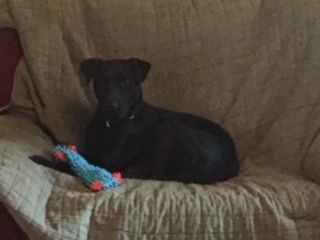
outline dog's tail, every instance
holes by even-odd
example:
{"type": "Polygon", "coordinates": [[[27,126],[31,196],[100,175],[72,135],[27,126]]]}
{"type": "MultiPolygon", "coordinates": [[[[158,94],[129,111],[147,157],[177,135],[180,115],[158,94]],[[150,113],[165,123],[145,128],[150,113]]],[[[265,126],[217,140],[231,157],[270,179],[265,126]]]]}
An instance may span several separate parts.
{"type": "Polygon", "coordinates": [[[53,169],[57,171],[71,175],[74,175],[74,173],[69,165],[70,164],[68,164],[64,162],[52,160],[49,160],[41,156],[37,155],[36,155],[29,156],[29,160],[30,158],[33,162],[48,168],[53,169]]]}

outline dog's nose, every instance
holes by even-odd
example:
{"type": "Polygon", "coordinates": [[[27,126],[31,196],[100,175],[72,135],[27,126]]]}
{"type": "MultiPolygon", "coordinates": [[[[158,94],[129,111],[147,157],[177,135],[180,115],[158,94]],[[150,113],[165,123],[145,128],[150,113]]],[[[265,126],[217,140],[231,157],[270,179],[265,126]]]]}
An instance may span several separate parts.
{"type": "Polygon", "coordinates": [[[111,103],[107,105],[107,108],[110,110],[114,111],[118,109],[119,108],[119,104],[115,102],[113,103],[111,103]]]}

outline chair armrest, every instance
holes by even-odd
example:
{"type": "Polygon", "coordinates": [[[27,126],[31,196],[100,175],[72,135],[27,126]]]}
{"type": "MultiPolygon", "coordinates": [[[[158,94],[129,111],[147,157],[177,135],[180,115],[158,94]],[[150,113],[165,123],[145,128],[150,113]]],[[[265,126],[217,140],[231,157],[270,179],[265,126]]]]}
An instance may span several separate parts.
{"type": "Polygon", "coordinates": [[[318,184],[320,184],[320,133],[318,133],[318,134],[312,142],[312,143],[309,148],[302,163],[302,169],[303,173],[305,176],[318,184]]]}
{"type": "Polygon", "coordinates": [[[18,34],[16,30],[8,28],[1,28],[0,31],[0,73],[1,71],[0,78],[0,112],[1,112],[8,108],[9,104],[11,100],[11,96],[13,85],[13,81],[15,73],[15,70],[22,56],[22,51],[20,43],[18,34]]]}

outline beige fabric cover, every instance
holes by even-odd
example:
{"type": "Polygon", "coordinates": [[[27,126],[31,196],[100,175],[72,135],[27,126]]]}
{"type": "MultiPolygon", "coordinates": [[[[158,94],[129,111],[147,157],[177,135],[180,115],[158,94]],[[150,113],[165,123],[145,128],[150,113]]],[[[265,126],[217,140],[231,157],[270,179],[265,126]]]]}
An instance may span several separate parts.
{"type": "Polygon", "coordinates": [[[0,26],[14,26],[19,32],[25,56],[18,68],[15,85],[14,99],[19,111],[0,117],[0,198],[31,239],[219,239],[223,240],[236,239],[320,239],[320,180],[317,174],[320,170],[318,131],[320,123],[320,74],[320,2],[316,0],[276,0],[262,1],[256,0],[212,1],[192,0],[111,0],[69,1],[47,0],[0,0],[0,26]],[[50,139],[35,125],[38,120],[45,124],[61,142],[81,144],[84,129],[92,114],[95,103],[91,90],[79,73],[79,63],[85,58],[98,56],[109,58],[139,57],[150,61],[154,67],[144,85],[145,97],[150,103],[175,110],[192,112],[221,123],[235,138],[242,166],[241,175],[227,182],[205,186],[149,181],[127,180],[119,188],[93,194],[76,179],[39,166],[27,160],[29,155],[40,154],[49,157],[53,147],[50,139]],[[304,179],[303,174],[318,183],[304,179]]]}

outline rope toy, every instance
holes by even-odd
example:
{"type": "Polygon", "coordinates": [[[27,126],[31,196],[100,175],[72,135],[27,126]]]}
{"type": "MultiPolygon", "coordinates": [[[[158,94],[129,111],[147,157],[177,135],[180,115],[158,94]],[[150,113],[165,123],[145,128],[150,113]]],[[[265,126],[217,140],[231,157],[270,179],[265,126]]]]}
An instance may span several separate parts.
{"type": "Polygon", "coordinates": [[[90,164],[77,152],[76,146],[72,145],[67,146],[57,145],[54,151],[54,155],[56,159],[63,162],[67,162],[80,180],[94,192],[100,191],[104,189],[108,189],[117,187],[121,184],[123,180],[121,176],[121,173],[117,172],[112,174],[104,169],[90,164]]]}

